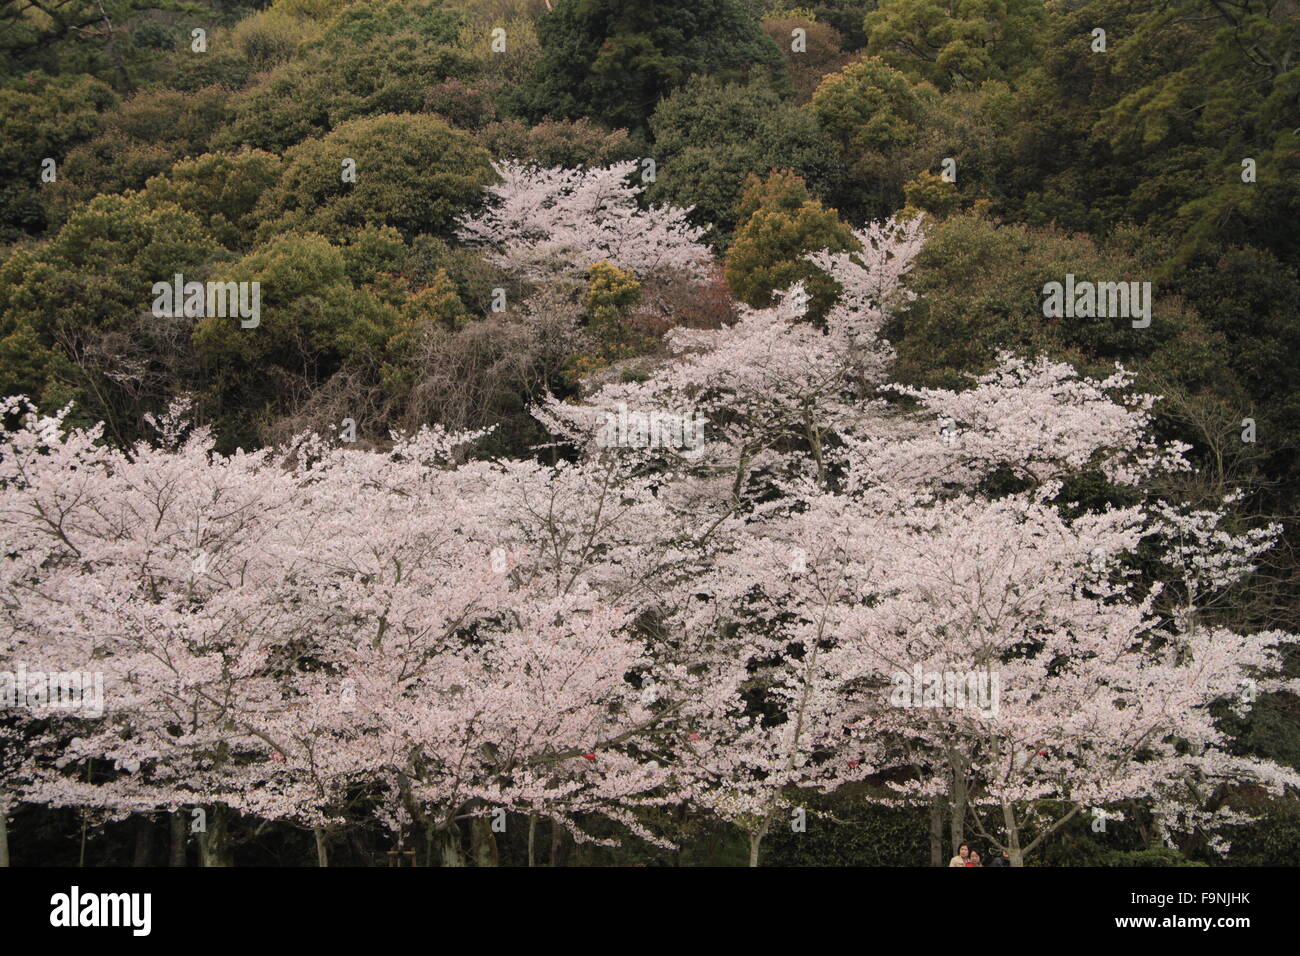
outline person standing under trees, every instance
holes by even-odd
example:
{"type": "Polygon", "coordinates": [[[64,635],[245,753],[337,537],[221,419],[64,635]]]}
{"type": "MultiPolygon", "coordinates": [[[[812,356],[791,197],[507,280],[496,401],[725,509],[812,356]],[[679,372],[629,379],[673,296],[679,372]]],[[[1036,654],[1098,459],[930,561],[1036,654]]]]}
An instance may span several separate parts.
{"type": "Polygon", "coordinates": [[[950,860],[949,867],[959,867],[967,865],[971,850],[969,844],[963,843],[959,845],[957,855],[950,860]]]}
{"type": "Polygon", "coordinates": [[[991,867],[995,867],[999,868],[1010,867],[1009,851],[1003,850],[1000,855],[993,860],[989,865],[991,867]]]}
{"type": "Polygon", "coordinates": [[[969,856],[965,864],[968,867],[982,867],[980,856],[977,850],[971,849],[969,852],[969,856]]]}

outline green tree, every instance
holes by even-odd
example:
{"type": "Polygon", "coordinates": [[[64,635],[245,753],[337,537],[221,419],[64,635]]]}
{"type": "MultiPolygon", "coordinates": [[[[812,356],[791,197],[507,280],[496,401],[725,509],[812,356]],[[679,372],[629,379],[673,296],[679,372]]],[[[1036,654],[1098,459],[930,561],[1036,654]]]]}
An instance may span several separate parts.
{"type": "MultiPolygon", "coordinates": [[[[902,187],[916,163],[910,156],[922,138],[926,104],[938,95],[928,83],[916,87],[904,74],[875,57],[867,57],[827,76],[816,90],[809,108],[835,146],[845,172],[842,188],[834,197],[849,214],[862,220],[880,218],[902,205],[902,187]]],[[[924,168],[934,162],[933,156],[920,165],[924,168]]]]}
{"type": "Polygon", "coordinates": [[[922,212],[934,218],[945,218],[957,209],[959,198],[955,184],[944,180],[940,175],[927,171],[923,171],[903,186],[906,199],[905,213],[922,212]]]}
{"type": "Polygon", "coordinates": [[[401,401],[418,380],[421,371],[416,353],[422,336],[434,329],[452,331],[462,328],[469,320],[470,316],[457,292],[456,285],[444,268],[439,268],[433,278],[431,284],[415,291],[402,302],[400,323],[396,332],[391,336],[386,345],[386,356],[380,371],[381,382],[385,391],[401,401]]]}
{"type": "Polygon", "coordinates": [[[345,369],[376,380],[389,342],[400,327],[400,312],[369,290],[357,287],[349,274],[346,252],[320,235],[284,235],[216,272],[217,281],[257,281],[261,287],[260,324],[245,329],[237,318],[205,317],[194,325],[192,336],[199,364],[201,412],[215,422],[223,447],[256,446],[277,417],[295,409],[311,392],[345,369]]]}
{"type": "Polygon", "coordinates": [[[725,246],[736,226],[736,210],[747,175],[767,176],[773,169],[792,169],[808,182],[815,193],[828,193],[837,181],[839,163],[834,146],[820,130],[815,116],[782,101],[767,83],[731,84],[713,78],[697,78],[662,101],[650,121],[655,140],[655,157],[660,167],[650,193],[652,200],[695,209],[692,217],[701,225],[711,226],[710,238],[725,246]]]}
{"type": "Polygon", "coordinates": [[[975,86],[988,79],[1009,79],[1019,75],[1037,56],[1036,38],[1046,16],[1043,0],[965,0],[956,4],[939,0],[879,0],[878,8],[865,16],[864,28],[869,36],[868,50],[915,79],[929,81],[941,89],[975,86]]]}
{"type": "Polygon", "coordinates": [[[384,114],[421,112],[430,90],[450,76],[469,81],[481,70],[481,63],[457,46],[461,14],[438,4],[388,1],[378,3],[350,4],[328,23],[320,37],[300,45],[294,58],[270,71],[231,100],[231,121],[213,144],[228,149],[246,145],[277,152],[335,128],[351,119],[384,114]]]}
{"type": "Polygon", "coordinates": [[[1057,7],[1047,25],[1040,64],[1018,83],[1015,122],[1008,126],[1000,151],[1004,197],[999,210],[1034,223],[1055,222],[1063,227],[1104,234],[1127,220],[1179,238],[1169,257],[1180,262],[1214,245],[1249,244],[1267,248],[1286,262],[1300,257],[1300,241],[1292,225],[1300,211],[1300,39],[1293,10],[1261,0],[1225,5],[1203,0],[1178,0],[1153,7],[1114,0],[1091,0],[1076,7],[1057,7]],[[1107,52],[1092,53],[1093,29],[1106,29],[1107,52]],[[1243,159],[1253,159],[1256,182],[1243,182],[1243,159]]]}
{"type": "Polygon", "coordinates": [[[765,180],[749,175],[738,211],[741,222],[725,262],[725,277],[735,297],[756,308],[771,305],[774,291],[785,289],[803,279],[810,297],[808,315],[815,320],[822,318],[841,292],[833,279],[804,258],[807,253],[827,249],[835,253],[860,249],[851,229],[839,219],[837,214],[809,196],[806,186],[796,174],[789,170],[774,172],[765,180]]]}
{"type": "Polygon", "coordinates": [[[166,175],[152,177],[146,184],[145,195],[158,200],[172,202],[196,216],[220,243],[230,249],[243,249],[252,244],[258,224],[255,212],[260,197],[279,180],[282,164],[279,156],[261,151],[251,150],[229,155],[208,153],[176,164],[166,175]]]}
{"type": "Polygon", "coordinates": [[[966,214],[933,224],[909,283],[919,297],[902,310],[889,333],[898,352],[897,373],[902,381],[930,386],[965,387],[968,373],[988,371],[1001,349],[1032,355],[1043,353],[1074,362],[1091,374],[1107,374],[1117,361],[1140,370],[1148,384],[1156,378],[1194,393],[1213,386],[1232,392],[1236,389],[1223,367],[1225,343],[1191,308],[1155,281],[1153,263],[1115,248],[1101,248],[1088,237],[1067,235],[1058,230],[999,223],[977,214],[966,214]],[[1129,318],[1046,318],[1043,314],[1043,286],[1049,282],[1063,282],[1067,272],[1087,281],[1152,281],[1151,326],[1135,330],[1129,318]]]}
{"type": "Polygon", "coordinates": [[[482,187],[494,179],[487,151],[473,142],[470,136],[429,115],[394,114],[351,120],[323,138],[306,141],[286,152],[280,183],[265,193],[258,211],[263,220],[259,236],[266,237],[289,231],[311,231],[338,239],[365,223],[392,225],[408,238],[420,233],[451,234],[456,217],[482,200],[482,187]],[[354,167],[356,181],[345,181],[354,167]]]}
{"type": "Polygon", "coordinates": [[[880,152],[905,144],[916,136],[921,114],[921,96],[907,77],[878,58],[870,57],[858,61],[827,77],[814,94],[810,107],[824,128],[844,151],[880,152]]]}
{"type": "MultiPolygon", "coordinates": [[[[1250,402],[1234,419],[1234,435],[1239,435],[1239,419],[1247,414],[1256,419],[1261,448],[1268,457],[1266,473],[1293,481],[1300,475],[1300,382],[1294,372],[1300,365],[1300,271],[1294,263],[1284,263],[1267,250],[1248,246],[1209,251],[1196,255],[1170,279],[1228,345],[1227,369],[1241,382],[1250,402]]],[[[1279,500],[1280,511],[1289,507],[1279,500]]]]}
{"type": "Polygon", "coordinates": [[[533,162],[542,166],[563,166],[567,168],[582,166],[603,166],[639,157],[641,152],[624,130],[610,131],[587,119],[569,120],[546,120],[531,126],[516,119],[509,118],[487,124],[478,135],[478,139],[497,159],[513,159],[533,162]]]}
{"type": "Polygon", "coordinates": [[[60,224],[92,197],[142,188],[150,177],[166,173],[178,160],[204,152],[212,135],[224,119],[226,92],[218,87],[210,87],[191,93],[155,89],[135,94],[104,117],[104,132],[69,152],[58,181],[44,192],[47,215],[52,224],[60,224]]]}
{"type": "Polygon", "coordinates": [[[778,11],[762,20],[762,28],[782,52],[794,101],[806,104],[824,76],[845,66],[851,57],[843,48],[841,35],[834,28],[802,14],[778,11]],[[801,49],[795,49],[794,30],[803,30],[801,49]]]}
{"type": "Polygon", "coordinates": [[[642,290],[634,272],[616,267],[606,262],[598,262],[591,267],[583,302],[584,314],[588,329],[598,342],[598,355],[601,362],[606,363],[629,357],[649,345],[646,336],[631,327],[628,322],[630,312],[640,299],[642,290]]]}
{"type": "Polygon", "coordinates": [[[302,44],[320,33],[320,26],[310,19],[297,16],[283,9],[272,6],[241,21],[230,33],[230,40],[248,62],[259,72],[273,68],[290,60],[302,44]]]}
{"type": "Polygon", "coordinates": [[[788,4],[781,4],[769,15],[778,16],[783,9],[795,7],[810,14],[816,22],[823,23],[837,31],[841,36],[843,49],[848,52],[861,50],[867,45],[867,37],[864,27],[864,16],[876,7],[876,0],[804,0],[788,4]]]}
{"type": "Polygon", "coordinates": [[[151,70],[158,57],[151,47],[168,45],[154,16],[158,12],[190,12],[203,8],[209,23],[218,23],[244,15],[252,4],[246,1],[199,6],[186,0],[10,0],[0,5],[0,76],[14,76],[35,68],[54,73],[90,73],[108,80],[119,90],[125,91],[151,70]],[[145,36],[153,42],[138,42],[145,36]]]}
{"type": "Polygon", "coordinates": [[[537,29],[542,52],[524,107],[537,119],[548,113],[570,118],[589,116],[612,126],[643,132],[659,100],[697,73],[735,78],[748,74],[782,77],[781,53],[761,30],[757,20],[740,0],[662,0],[653,4],[630,0],[557,0],[554,11],[542,19],[537,29]]]}
{"type": "Polygon", "coordinates": [[[30,73],[17,88],[0,89],[0,242],[44,232],[46,221],[41,192],[57,184],[42,182],[42,163],[47,158],[55,160],[55,175],[61,178],[67,175],[64,164],[70,150],[98,134],[104,126],[104,114],[118,99],[106,84],[87,76],[52,78],[30,73]]]}
{"type": "Polygon", "coordinates": [[[170,281],[176,272],[201,281],[222,251],[196,217],[172,203],[151,201],[140,195],[98,197],[73,215],[49,242],[16,247],[0,268],[0,389],[5,394],[24,393],[50,407],[75,399],[77,421],[107,420],[111,436],[124,442],[139,436],[140,416],[178,388],[176,362],[182,362],[179,321],[151,316],[153,282],[170,281]]]}

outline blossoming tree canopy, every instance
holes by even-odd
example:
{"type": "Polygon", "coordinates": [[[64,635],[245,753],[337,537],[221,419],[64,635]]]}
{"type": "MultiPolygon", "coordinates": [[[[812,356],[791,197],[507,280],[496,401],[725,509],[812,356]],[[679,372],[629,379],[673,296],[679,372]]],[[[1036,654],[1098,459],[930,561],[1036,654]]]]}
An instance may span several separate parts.
{"type": "MultiPolygon", "coordinates": [[[[346,823],[357,806],[397,834],[422,829],[454,859],[459,825],[498,809],[547,818],[586,841],[595,816],[654,844],[667,845],[647,811],[685,804],[742,828],[754,863],[775,820],[811,787],[829,791],[887,773],[889,801],[953,796],[955,812],[1000,814],[995,840],[1017,863],[1084,807],[1150,797],[1163,826],[1212,821],[1203,799],[1207,783],[1248,779],[1274,790],[1300,782],[1289,770],[1230,754],[1211,710],[1249,682],[1272,691],[1287,633],[1238,634],[1202,618],[1275,540],[1276,527],[1227,533],[1222,508],[1187,509],[1160,497],[1160,478],[1187,469],[1186,446],[1151,437],[1152,395],[1134,394],[1126,371],[1096,381],[1059,362],[1005,353],[965,391],[891,385],[892,348],[881,335],[925,236],[918,218],[859,229],[860,252],[811,255],[844,290],[820,322],[810,321],[801,284],[720,329],[670,331],[667,354],[646,379],[606,384],[579,400],[545,400],[534,413],[570,450],[553,461],[475,456],[481,431],[454,434],[432,425],[368,451],[304,432],[283,447],[222,455],[180,403],[155,423],[159,439],[115,450],[98,427],[77,428],[10,398],[0,445],[0,656],[105,675],[104,711],[22,717],[16,727],[25,750],[9,778],[21,800],[92,809],[108,817],[204,804],[317,827],[346,823]],[[694,416],[669,442],[629,441],[610,423],[659,412],[694,416]],[[1065,482],[1090,471],[1129,497],[1084,506],[1064,497],[1065,482]],[[974,706],[950,699],[952,675],[971,682],[974,706]],[[1137,573],[1138,554],[1155,555],[1159,575],[1137,573]]],[[[629,166],[554,171],[503,163],[494,206],[464,224],[467,238],[494,244],[500,263],[537,281],[605,259],[636,270],[703,270],[709,255],[681,210],[638,208],[629,166]]]]}
{"type": "MultiPolygon", "coordinates": [[[[51,669],[91,662],[106,673],[109,699],[102,718],[78,724],[71,742],[62,727],[41,733],[24,773],[31,800],[99,807],[111,815],[213,801],[265,817],[321,822],[337,813],[347,787],[387,787],[381,817],[395,826],[415,815],[443,827],[474,798],[564,816],[564,806],[598,813],[606,791],[626,797],[663,779],[616,752],[629,730],[655,722],[624,675],[646,665],[644,644],[628,628],[629,611],[597,601],[586,575],[611,589],[630,586],[608,566],[592,572],[591,548],[611,557],[627,545],[616,521],[602,526],[592,479],[568,481],[566,510],[555,510],[568,474],[529,466],[446,468],[450,450],[468,438],[427,430],[381,454],[330,449],[311,439],[285,461],[272,454],[218,456],[203,430],[182,441],[115,452],[98,443],[99,429],[70,429],[32,412],[21,429],[5,434],[3,519],[9,556],[5,564],[5,658],[31,657],[51,669]],[[87,758],[114,768],[112,780],[86,784],[61,772],[69,761],[87,758]],[[550,547],[576,529],[583,537],[565,556],[550,547]],[[591,750],[603,758],[574,777],[573,760],[591,750]]],[[[654,515],[642,505],[637,526],[645,532],[654,515]]]]}
{"type": "Polygon", "coordinates": [[[460,238],[490,247],[489,258],[500,266],[531,279],[584,274],[601,261],[645,276],[674,271],[702,278],[712,262],[712,251],[699,240],[706,230],[691,225],[686,218],[690,210],[667,206],[640,207],[638,200],[643,188],[628,181],[638,172],[638,161],[632,160],[589,169],[545,168],[509,160],[493,165],[502,182],[489,188],[487,209],[461,219],[460,238]]]}

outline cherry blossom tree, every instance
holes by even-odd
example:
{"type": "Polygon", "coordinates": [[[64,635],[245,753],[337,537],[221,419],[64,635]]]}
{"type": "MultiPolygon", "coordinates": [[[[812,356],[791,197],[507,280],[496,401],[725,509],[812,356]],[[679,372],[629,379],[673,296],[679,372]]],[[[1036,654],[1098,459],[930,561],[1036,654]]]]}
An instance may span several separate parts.
{"type": "MultiPolygon", "coordinates": [[[[664,783],[663,776],[618,749],[656,721],[626,676],[645,664],[645,650],[628,625],[631,610],[604,604],[597,586],[634,590],[639,584],[601,563],[628,546],[625,518],[644,534],[654,499],[607,487],[612,502],[597,494],[596,475],[529,465],[446,467],[451,448],[467,439],[427,430],[382,454],[331,449],[312,437],[298,444],[290,468],[275,454],[217,456],[203,430],[183,440],[117,452],[100,445],[98,430],[65,429],[62,420],[29,414],[23,428],[5,434],[3,523],[11,555],[4,578],[6,659],[28,654],[48,670],[100,668],[110,689],[103,718],[76,721],[75,737],[46,730],[48,755],[23,797],[53,805],[92,807],[110,816],[199,803],[321,828],[337,820],[340,807],[357,788],[379,793],[379,815],[397,830],[418,819],[430,834],[447,834],[474,804],[538,811],[567,823],[579,812],[600,812],[635,825],[626,803],[664,783]],[[77,772],[92,761],[112,770],[111,778],[82,779],[77,772]]],[[[641,576],[648,570],[629,559],[625,572],[641,576]]]]}
{"type": "Polygon", "coordinates": [[[65,429],[62,415],[43,418],[29,411],[24,428],[4,434],[1,521],[5,530],[3,657],[15,661],[30,660],[44,672],[101,672],[106,696],[102,715],[87,719],[76,714],[47,722],[32,745],[43,757],[33,769],[26,799],[91,808],[108,816],[206,802],[227,803],[234,789],[256,785],[256,762],[235,755],[268,748],[236,714],[262,705],[275,689],[261,671],[272,649],[272,636],[291,642],[297,623],[271,598],[284,575],[272,548],[275,531],[293,520],[293,482],[266,467],[267,454],[212,458],[207,432],[177,441],[173,422],[163,422],[164,442],[124,452],[103,446],[99,429],[65,429]],[[235,785],[227,772],[237,765],[241,781],[235,785]]]}
{"type": "Polygon", "coordinates": [[[846,290],[820,327],[806,320],[808,297],[802,283],[796,283],[765,310],[741,308],[737,323],[717,330],[673,329],[665,341],[676,357],[645,382],[607,384],[578,407],[551,399],[536,411],[541,421],[557,434],[590,451],[597,446],[600,430],[621,408],[699,416],[705,423],[702,440],[688,448],[656,446],[620,448],[622,456],[639,458],[646,467],[669,468],[690,476],[691,493],[711,501],[711,507],[735,509],[741,501],[763,496],[772,481],[806,474],[823,484],[830,482],[828,449],[859,428],[863,419],[879,419],[885,404],[873,395],[884,382],[894,351],[879,335],[891,307],[909,295],[901,285],[921,247],[923,236],[920,218],[903,223],[892,221],[855,232],[865,251],[862,260],[826,253],[811,256],[846,290]]]}
{"type": "Polygon", "coordinates": [[[1222,514],[1208,511],[1181,520],[1151,490],[1155,477],[1188,468],[1185,446],[1150,438],[1153,396],[1131,393],[1132,376],[1121,369],[1103,381],[1082,377],[1066,364],[1002,354],[996,369],[963,391],[908,389],[887,383],[890,350],[878,335],[921,241],[918,222],[861,230],[864,254],[812,255],[847,291],[819,329],[803,319],[801,287],[794,286],[769,309],[744,311],[735,326],[712,332],[676,332],[669,340],[682,356],[647,382],[606,385],[580,406],[552,401],[537,411],[543,422],[590,454],[619,455],[629,466],[686,478],[687,491],[664,496],[700,516],[713,552],[675,624],[727,649],[713,657],[715,686],[731,688],[678,754],[697,776],[694,800],[749,833],[752,863],[771,824],[804,786],[832,788],[883,770],[914,775],[893,789],[900,800],[950,797],[959,820],[985,805],[1001,810],[1000,845],[1016,864],[1083,808],[1151,794],[1189,820],[1203,787],[1189,789],[1180,755],[1193,740],[1202,780],[1254,779],[1275,790],[1294,779],[1279,769],[1229,757],[1209,715],[1249,674],[1276,669],[1287,634],[1199,634],[1186,627],[1187,613],[1157,606],[1162,588],[1129,580],[1124,562],[1142,548],[1176,539],[1171,555],[1221,584],[1246,572],[1277,531],[1259,528],[1238,540],[1213,531],[1222,514]],[[610,450],[597,439],[618,408],[690,408],[707,413],[707,441],[689,450],[638,446],[610,450]],[[1081,511],[1062,496],[1062,481],[1089,472],[1139,495],[1142,505],[1081,511]],[[954,674],[997,698],[968,710],[944,705],[954,674]],[[901,702],[893,691],[915,675],[918,693],[901,702]],[[938,678],[939,698],[926,703],[927,676],[938,678]],[[1040,818],[1048,804],[1068,807],[1057,820],[1040,818]],[[916,401],[914,410],[887,399],[891,394],[916,401]]]}
{"type": "MultiPolygon", "coordinates": [[[[451,866],[463,863],[462,831],[481,847],[487,819],[503,812],[550,820],[578,840],[597,839],[585,821],[598,816],[659,847],[668,839],[646,823],[656,808],[690,805],[744,830],[756,866],[766,834],[810,792],[873,780],[892,802],[948,800],[955,818],[1022,861],[1078,814],[1145,799],[1165,832],[1226,821],[1204,799],[1216,785],[1249,780],[1274,791],[1300,783],[1290,770],[1233,755],[1214,719],[1218,706],[1247,707],[1257,692],[1298,689],[1275,676],[1291,634],[1234,634],[1211,613],[1276,538],[1276,527],[1228,531],[1230,507],[1189,509],[1162,497],[1163,477],[1189,468],[1185,446],[1152,438],[1154,396],[1135,393],[1124,369],[1097,381],[1053,360],[1005,354],[966,390],[914,389],[890,383],[891,348],[881,335],[925,236],[918,219],[858,229],[861,252],[810,256],[844,291],[821,322],[810,321],[800,284],[722,329],[670,331],[667,358],[646,380],[606,384],[579,401],[546,400],[534,411],[564,449],[553,462],[473,458],[474,434],[428,426],[365,451],[308,432],[279,448],[219,455],[207,430],[188,427],[183,403],[155,422],[159,439],[115,450],[101,433],[7,399],[1,416],[0,488],[0,660],[104,675],[103,713],[17,711],[5,720],[5,807],[17,800],[77,808],[99,820],[193,807],[208,812],[204,862],[228,863],[230,814],[314,829],[323,865],[332,831],[367,816],[451,866]]],[[[504,165],[495,208],[465,226],[470,239],[500,241],[499,261],[548,284],[601,259],[648,272],[702,268],[708,255],[678,210],[639,210],[625,169],[550,171],[504,165]]]]}
{"type": "Polygon", "coordinates": [[[545,168],[509,160],[493,165],[502,182],[489,188],[487,209],[461,221],[460,238],[489,247],[489,260],[532,281],[585,275],[592,265],[602,261],[644,277],[666,272],[680,272],[703,280],[713,260],[709,248],[699,241],[706,230],[688,223],[689,210],[670,206],[639,206],[642,187],[631,183],[639,162],[630,160],[603,167],[584,169],[545,168]]]}

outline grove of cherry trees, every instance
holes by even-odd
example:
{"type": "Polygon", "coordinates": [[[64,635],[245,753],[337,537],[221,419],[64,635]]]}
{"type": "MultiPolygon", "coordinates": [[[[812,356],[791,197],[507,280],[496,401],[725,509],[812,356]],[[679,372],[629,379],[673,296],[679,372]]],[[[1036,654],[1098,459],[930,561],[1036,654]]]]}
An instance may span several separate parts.
{"type": "MultiPolygon", "coordinates": [[[[102,674],[102,713],[34,706],[7,709],[0,725],[0,860],[25,834],[3,823],[22,804],[76,812],[92,825],[169,814],[188,832],[195,819],[204,864],[232,863],[229,829],[289,826],[313,832],[320,865],[360,827],[436,865],[491,861],[495,822],[526,829],[529,864],[544,857],[543,838],[672,849],[683,841],[682,818],[734,830],[756,866],[772,833],[815,824],[809,795],[847,793],[880,806],[923,808],[1024,866],[1076,818],[1120,820],[1139,811],[1169,843],[1194,830],[1218,846],[1241,816],[1212,795],[1242,785],[1275,795],[1300,784],[1296,771],[1235,748],[1221,724],[1269,694],[1300,691],[1281,671],[1290,632],[1227,628],[1212,611],[1272,547],[1280,527],[1243,519],[1231,487],[1213,508],[1179,500],[1176,478],[1192,469],[1187,444],[1158,438],[1151,422],[1162,398],[1138,391],[1124,367],[1095,379],[1052,357],[1002,352],[995,369],[953,389],[899,385],[886,328],[903,304],[931,223],[919,214],[854,228],[855,251],[814,251],[806,261],[834,280],[834,300],[815,316],[804,280],[718,327],[671,327],[648,375],[603,375],[574,396],[544,398],[530,410],[549,438],[526,456],[483,453],[491,429],[455,432],[429,424],[372,444],[308,429],[275,446],[223,453],[183,398],[147,422],[155,437],[123,447],[67,410],[9,396],[0,414],[0,659],[34,671],[102,674]],[[703,429],[655,427],[689,418],[703,429]]],[[[563,309],[602,262],[644,283],[705,288],[716,262],[685,208],[641,204],[636,162],[577,169],[499,162],[483,210],[461,217],[457,234],[529,290],[505,306],[518,315],[560,311],[558,336],[577,320],[563,309]]]]}

